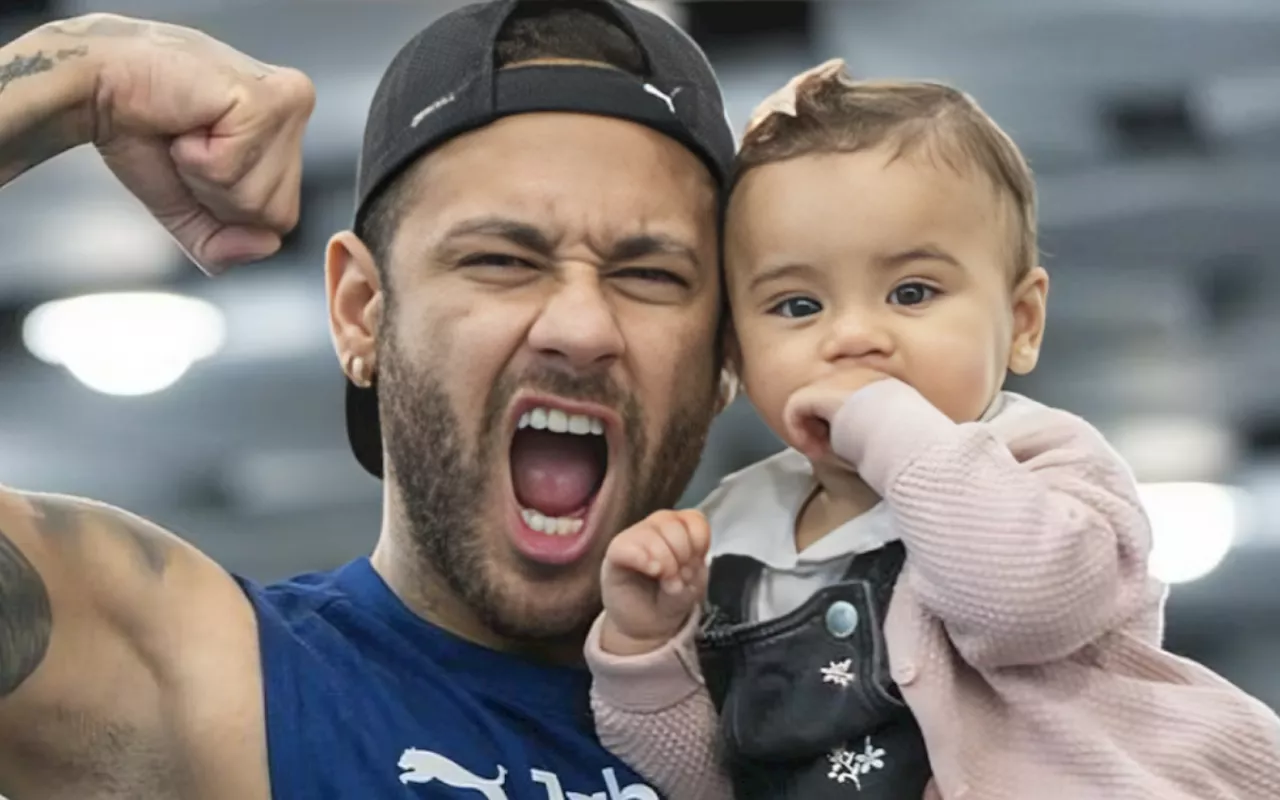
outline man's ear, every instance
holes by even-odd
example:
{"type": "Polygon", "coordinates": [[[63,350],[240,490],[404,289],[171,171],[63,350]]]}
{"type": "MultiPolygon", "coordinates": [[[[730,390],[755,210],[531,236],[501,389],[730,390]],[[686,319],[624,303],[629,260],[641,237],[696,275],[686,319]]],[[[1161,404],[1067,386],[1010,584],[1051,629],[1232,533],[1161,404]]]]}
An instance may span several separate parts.
{"type": "Polygon", "coordinates": [[[333,236],[328,242],[325,259],[325,280],[331,332],[335,348],[343,369],[351,380],[359,385],[370,382],[376,373],[376,340],[384,308],[384,294],[381,275],[372,254],[364,243],[352,231],[343,231],[333,236]]]}

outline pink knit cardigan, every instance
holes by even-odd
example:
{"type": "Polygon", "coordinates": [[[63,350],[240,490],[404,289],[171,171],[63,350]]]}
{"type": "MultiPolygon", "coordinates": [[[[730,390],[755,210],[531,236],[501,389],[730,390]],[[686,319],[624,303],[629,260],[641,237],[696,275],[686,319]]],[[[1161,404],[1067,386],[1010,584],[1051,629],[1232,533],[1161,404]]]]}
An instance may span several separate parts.
{"type": "MultiPolygon", "coordinates": [[[[1147,575],[1151,533],[1130,472],[1095,429],[1078,417],[1013,394],[1013,405],[988,423],[955,424],[904,383],[884,379],[852,395],[833,421],[832,446],[889,505],[909,555],[888,610],[885,631],[892,674],[923,729],[935,776],[925,800],[1280,800],[1280,720],[1270,709],[1202,666],[1162,650],[1164,587],[1147,575]]],[[[599,619],[588,640],[585,654],[594,676],[592,702],[601,741],[674,800],[713,800],[732,796],[714,753],[717,719],[701,678],[693,643],[696,615],[666,647],[640,657],[618,658],[599,648],[599,619]]]]}

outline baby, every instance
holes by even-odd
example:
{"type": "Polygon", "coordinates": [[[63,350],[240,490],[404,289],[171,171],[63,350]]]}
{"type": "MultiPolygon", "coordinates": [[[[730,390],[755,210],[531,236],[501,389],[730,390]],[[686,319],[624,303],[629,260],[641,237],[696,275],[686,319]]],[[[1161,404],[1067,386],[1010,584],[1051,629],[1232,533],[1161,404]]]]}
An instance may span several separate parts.
{"type": "Polygon", "coordinates": [[[1147,574],[1152,536],[1129,469],[1085,420],[1001,389],[1008,373],[1027,374],[1037,365],[1044,330],[1048,276],[1037,259],[1033,178],[1017,147],[969,97],[945,86],[920,82],[853,82],[836,60],[801,75],[760,107],[745,136],[726,220],[726,278],[735,338],[729,351],[749,400],[790,449],[727,478],[698,511],[660,512],[616,537],[602,569],[604,612],[591,631],[585,654],[594,675],[593,706],[601,741],[676,800],[822,798],[1025,800],[1261,800],[1280,797],[1280,719],[1210,670],[1161,650],[1165,589],[1147,574]]]}

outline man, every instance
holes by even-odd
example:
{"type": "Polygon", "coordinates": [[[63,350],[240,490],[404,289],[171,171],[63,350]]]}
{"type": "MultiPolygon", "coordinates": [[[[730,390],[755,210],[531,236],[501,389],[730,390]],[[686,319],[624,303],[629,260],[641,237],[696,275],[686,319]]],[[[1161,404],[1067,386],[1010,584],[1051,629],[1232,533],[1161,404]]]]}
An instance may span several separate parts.
{"type": "MultiPolygon", "coordinates": [[[[385,480],[384,520],[375,553],[337,570],[265,588],[233,577],[175,537],[123,511],[73,498],[0,492],[0,795],[23,798],[317,798],[456,797],[644,800],[658,795],[599,745],[591,729],[580,651],[585,630],[599,609],[598,570],[609,538],[642,515],[675,502],[695,466],[719,397],[718,205],[734,148],[712,72],[697,47],[667,22],[618,1],[534,3],[501,0],[451,13],[418,35],[391,63],[371,107],[361,162],[355,231],[334,235],[325,253],[330,324],[349,386],[348,427],[359,462],[385,480]]],[[[299,73],[260,64],[192,30],[107,15],[41,27],[0,50],[0,183],[76,144],[93,142],[115,172],[209,273],[270,255],[298,217],[300,138],[312,105],[312,88],[299,73]]]]}

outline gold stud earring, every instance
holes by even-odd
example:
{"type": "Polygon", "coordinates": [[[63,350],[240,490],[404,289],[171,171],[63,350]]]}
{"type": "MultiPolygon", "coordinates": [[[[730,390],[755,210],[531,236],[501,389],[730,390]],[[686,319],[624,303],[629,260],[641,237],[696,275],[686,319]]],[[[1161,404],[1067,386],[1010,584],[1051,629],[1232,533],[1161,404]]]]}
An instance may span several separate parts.
{"type": "Polygon", "coordinates": [[[348,373],[353,383],[358,387],[364,389],[369,388],[372,383],[371,371],[363,357],[359,356],[354,356],[350,361],[348,369],[348,373]]]}

